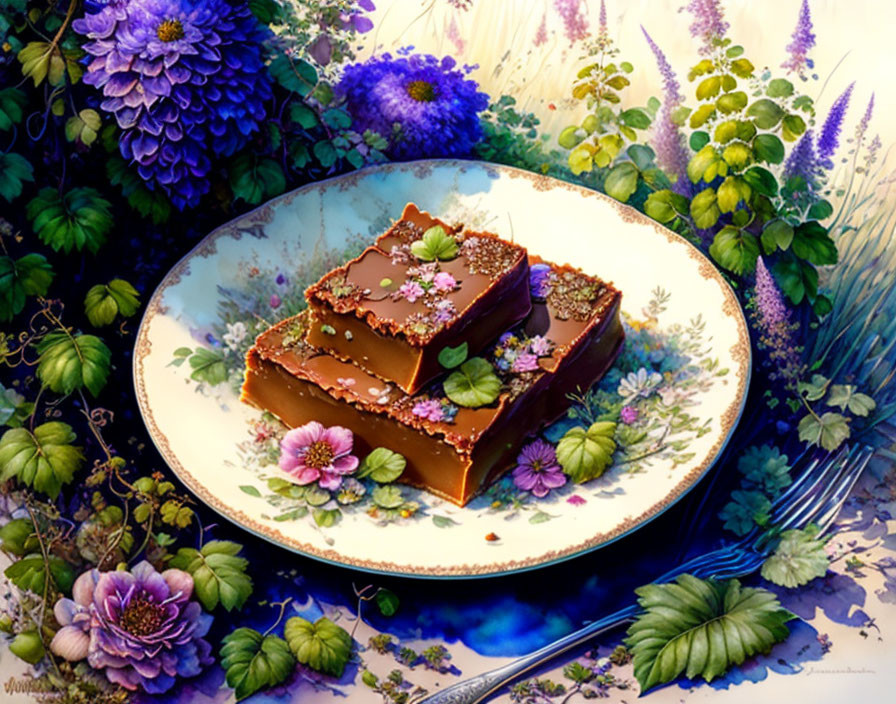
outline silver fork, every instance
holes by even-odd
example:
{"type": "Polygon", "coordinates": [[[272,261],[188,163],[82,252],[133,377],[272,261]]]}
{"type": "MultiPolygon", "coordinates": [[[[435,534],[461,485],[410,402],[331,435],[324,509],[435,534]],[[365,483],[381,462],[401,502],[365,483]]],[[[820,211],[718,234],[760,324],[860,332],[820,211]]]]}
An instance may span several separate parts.
{"type": "MultiPolygon", "coordinates": [[[[798,477],[772,505],[769,523],[781,530],[799,529],[815,522],[821,536],[828,530],[873,453],[872,448],[855,446],[850,449],[844,448],[821,459],[812,459],[798,477]]],[[[535,651],[503,666],[450,686],[422,700],[416,704],[477,704],[508,682],[604,632],[634,619],[639,610],[637,603],[632,604],[535,651]]],[[[763,529],[756,528],[738,541],[691,559],[656,579],[655,583],[669,582],[686,572],[700,578],[726,579],[745,576],[757,570],[772,550],[774,543],[763,529]]]]}

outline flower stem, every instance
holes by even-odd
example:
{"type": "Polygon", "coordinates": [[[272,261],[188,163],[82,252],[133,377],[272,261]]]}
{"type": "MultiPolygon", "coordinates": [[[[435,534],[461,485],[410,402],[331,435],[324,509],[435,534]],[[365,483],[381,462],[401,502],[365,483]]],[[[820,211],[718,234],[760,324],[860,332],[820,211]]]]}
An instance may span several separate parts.
{"type": "Polygon", "coordinates": [[[276,621],[261,635],[265,636],[269,635],[280,623],[285,613],[286,607],[293,601],[292,597],[289,597],[281,602],[274,602],[269,605],[274,606],[280,606],[280,611],[276,621]]]}

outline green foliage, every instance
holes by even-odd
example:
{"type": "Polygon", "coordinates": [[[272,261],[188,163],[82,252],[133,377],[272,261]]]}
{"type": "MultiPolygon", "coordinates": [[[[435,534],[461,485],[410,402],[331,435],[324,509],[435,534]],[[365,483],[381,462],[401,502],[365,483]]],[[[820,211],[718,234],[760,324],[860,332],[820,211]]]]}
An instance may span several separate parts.
{"type": "Polygon", "coordinates": [[[775,584],[789,588],[799,587],[818,577],[825,576],[829,565],[829,558],[825,549],[825,543],[817,537],[819,532],[817,526],[811,525],[802,530],[789,530],[782,533],[780,541],[775,550],[762,565],[761,574],[763,578],[775,584]]]}
{"type": "Polygon", "coordinates": [[[778,448],[768,445],[748,447],[738,460],[737,466],[744,479],[742,486],[749,489],[756,489],[773,499],[792,483],[787,455],[782,455],[778,448]]]}
{"type": "Polygon", "coordinates": [[[447,369],[452,369],[460,365],[467,359],[468,353],[468,342],[463,342],[455,347],[446,346],[439,352],[438,359],[441,366],[447,369]]]}
{"type": "Polygon", "coordinates": [[[244,153],[235,158],[230,165],[229,172],[230,184],[235,197],[253,205],[257,204],[283,192],[287,186],[285,176],[279,164],[271,158],[258,158],[252,154],[244,153]]]}
{"type": "Polygon", "coordinates": [[[0,90],[0,131],[7,131],[11,130],[13,126],[22,120],[27,102],[27,97],[20,89],[13,87],[7,87],[0,90]]]}
{"type": "Polygon", "coordinates": [[[751,490],[736,490],[731,493],[732,500],[724,506],[718,517],[724,521],[724,528],[733,532],[739,536],[743,536],[750,532],[756,525],[763,526],[767,524],[771,507],[771,502],[761,491],[751,490]]]}
{"type": "Polygon", "coordinates": [[[457,239],[447,234],[441,226],[435,226],[426,230],[422,238],[411,243],[411,252],[419,259],[425,261],[450,260],[456,257],[459,247],[457,239]]]}
{"type": "Polygon", "coordinates": [[[140,304],[137,291],[131,284],[121,279],[113,279],[104,285],[100,284],[93,286],[88,292],[84,302],[85,312],[91,324],[98,327],[110,324],[119,313],[123,317],[131,317],[139,308],[140,304]]]}
{"type": "Polygon", "coordinates": [[[40,636],[36,630],[29,630],[18,633],[8,645],[10,651],[16,656],[28,663],[34,665],[38,663],[45,656],[45,650],[40,636]]]}
{"type": "Polygon", "coordinates": [[[58,495],[62,486],[72,481],[75,472],[79,470],[85,458],[81,448],[71,445],[77,438],[69,424],[53,421],[35,427],[33,431],[23,427],[7,430],[0,440],[0,482],[14,478],[21,483],[45,494],[54,500],[58,495]]]}
{"type": "Polygon", "coordinates": [[[194,351],[189,348],[183,347],[174,351],[174,359],[171,364],[178,367],[186,360],[192,370],[190,378],[196,381],[204,382],[214,386],[227,380],[228,373],[224,360],[223,354],[206,348],[198,347],[194,351]]]}
{"type": "Polygon", "coordinates": [[[34,409],[34,404],[25,400],[25,397],[20,394],[13,388],[5,388],[0,381],[0,426],[6,425],[11,428],[21,427],[26,420],[30,417],[34,409]]]}
{"type": "Polygon", "coordinates": [[[847,418],[840,413],[828,412],[819,416],[813,413],[802,418],[798,426],[798,431],[800,440],[810,445],[819,445],[823,448],[830,451],[834,450],[842,444],[850,435],[850,431],[847,418]]]}
{"type": "Polygon", "coordinates": [[[357,473],[358,478],[370,477],[374,481],[380,483],[386,483],[394,481],[401,475],[407,465],[405,457],[384,447],[378,447],[365,457],[357,473]]]}
{"type": "Polygon", "coordinates": [[[56,329],[45,335],[37,346],[39,357],[37,375],[43,385],[57,393],[68,394],[85,387],[95,398],[105,384],[110,371],[111,353],[107,346],[97,337],[80,333],[72,334],[67,331],[56,329]]]}
{"type": "Polygon", "coordinates": [[[113,222],[110,210],[111,204],[100,195],[94,188],[80,187],[71,190],[62,195],[54,188],[44,188],[26,205],[26,212],[33,228],[40,240],[57,251],[69,252],[73,249],[80,251],[86,249],[94,254],[104,242],[113,222]]]}
{"type": "Polygon", "coordinates": [[[400,507],[404,504],[404,498],[398,486],[388,485],[376,487],[371,493],[371,497],[375,505],[384,509],[396,509],[400,507]]]}
{"type": "Polygon", "coordinates": [[[593,423],[589,428],[574,427],[567,431],[558,443],[556,451],[557,458],[564,472],[576,483],[583,483],[600,476],[610,465],[616,448],[615,437],[616,423],[601,421],[593,423]]]}
{"type": "Polygon", "coordinates": [[[241,700],[260,690],[275,686],[286,680],[295,667],[295,660],[286,641],[275,635],[264,636],[251,628],[239,628],[223,638],[221,652],[221,665],[225,671],[227,684],[235,690],[236,699],[241,700]]]}
{"type": "Polygon", "coordinates": [[[47,565],[49,565],[49,572],[50,584],[55,586],[57,590],[64,594],[70,594],[76,575],[73,567],[59,557],[51,555],[46,563],[42,553],[28,555],[14,562],[4,571],[4,575],[18,588],[38,594],[43,594],[47,581],[47,565]]]}
{"type": "Polygon", "coordinates": [[[68,119],[65,125],[65,134],[67,140],[73,142],[77,141],[89,147],[96,139],[101,128],[101,119],[99,113],[92,109],[82,109],[78,114],[73,116],[68,119]]]}
{"type": "Polygon", "coordinates": [[[317,72],[311,64],[301,59],[295,59],[280,52],[269,65],[268,69],[271,75],[282,87],[303,97],[308,96],[318,83],[317,72]]]}
{"type": "Polygon", "coordinates": [[[481,357],[474,357],[464,362],[457,371],[452,372],[443,384],[444,392],[449,399],[460,406],[473,408],[488,405],[497,399],[501,389],[501,382],[490,363],[481,357]]]}
{"type": "Polygon", "coordinates": [[[210,541],[197,550],[190,548],[180,548],[169,564],[173,567],[184,570],[192,575],[196,594],[205,609],[211,612],[219,603],[228,611],[241,608],[251,594],[253,587],[251,578],[245,572],[249,560],[238,556],[243,547],[239,544],[228,541],[210,541]]]}
{"type": "Polygon", "coordinates": [[[826,405],[838,407],[842,410],[847,410],[854,415],[864,417],[876,408],[876,403],[871,397],[856,390],[856,386],[852,385],[831,385],[826,405]]]}
{"type": "Polygon", "coordinates": [[[723,267],[739,275],[750,273],[755,270],[757,260],[759,253],[759,241],[756,236],[747,231],[730,226],[724,226],[716,235],[708,251],[713,259],[723,267]]]}
{"type": "Polygon", "coordinates": [[[0,527],[0,549],[17,557],[23,557],[25,554],[39,549],[39,543],[36,537],[34,525],[30,518],[15,518],[0,527]]]}
{"type": "Polygon", "coordinates": [[[878,406],[872,397],[858,391],[855,385],[834,384],[826,377],[820,374],[813,374],[810,381],[797,383],[797,390],[809,413],[800,420],[798,431],[800,439],[810,445],[818,445],[828,450],[834,450],[851,435],[850,424],[853,419],[839,413],[814,410],[812,404],[826,398],[827,407],[835,407],[860,419],[869,416],[878,406]]]}
{"type": "Polygon", "coordinates": [[[22,66],[22,72],[25,77],[31,78],[36,88],[46,79],[52,87],[61,87],[68,81],[75,84],[84,72],[78,63],[78,59],[84,54],[80,50],[66,49],[55,43],[50,42],[32,41],[20,50],[17,57],[22,66]]]}
{"type": "Polygon", "coordinates": [[[155,224],[161,224],[168,221],[173,210],[170,202],[161,189],[150,190],[136,172],[120,157],[116,155],[106,159],[106,170],[109,180],[112,184],[120,187],[122,194],[127,200],[128,204],[143,217],[149,219],[155,224]]]}
{"type": "Polygon", "coordinates": [[[0,194],[6,201],[10,202],[19,196],[22,192],[24,182],[33,182],[33,168],[29,161],[15,152],[4,153],[0,152],[0,194]]]}
{"type": "Polygon", "coordinates": [[[29,253],[15,260],[7,256],[0,256],[0,321],[9,321],[24,309],[26,296],[45,296],[54,277],[53,269],[44,256],[34,253],[29,253]]]}
{"type": "Polygon", "coordinates": [[[390,590],[385,588],[379,588],[375,595],[374,600],[381,614],[387,617],[393,616],[398,610],[400,602],[398,596],[390,590]]]}
{"type": "Polygon", "coordinates": [[[639,172],[637,167],[631,162],[621,162],[611,168],[607,174],[604,184],[605,192],[612,197],[621,202],[627,202],[637,189],[639,172]]]}
{"type": "Polygon", "coordinates": [[[636,589],[643,612],[629,628],[626,643],[633,655],[634,673],[643,693],[658,685],[672,681],[683,673],[689,678],[701,677],[709,682],[755,654],[768,652],[774,644],[790,635],[786,623],[794,616],[781,607],[775,595],[765,590],[741,586],[737,579],[722,582],[702,580],[686,574],[677,578],[676,583],[647,585],[636,589]]]}
{"type": "Polygon", "coordinates": [[[284,635],[291,651],[299,662],[317,671],[337,677],[341,676],[350,657],[352,648],[352,638],[344,629],[325,617],[321,617],[312,623],[302,617],[291,617],[285,624],[284,635]]]}

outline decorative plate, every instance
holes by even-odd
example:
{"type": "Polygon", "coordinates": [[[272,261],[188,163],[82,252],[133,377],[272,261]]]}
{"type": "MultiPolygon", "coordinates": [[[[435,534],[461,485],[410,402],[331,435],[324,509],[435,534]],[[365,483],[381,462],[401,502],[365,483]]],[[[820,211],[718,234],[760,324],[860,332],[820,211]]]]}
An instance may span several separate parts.
{"type": "Polygon", "coordinates": [[[423,577],[485,576],[539,567],[606,545],[651,520],[691,489],[718,457],[738,421],[745,399],[750,372],[750,346],[746,324],[735,296],[708,260],[690,244],[633,209],[593,191],[518,169],[476,162],[437,160],[375,167],[294,190],[212,232],[168,273],[151,299],[138,333],[134,362],[136,393],[150,434],[166,461],[199,499],[244,528],[279,545],[317,559],[371,571],[423,577]],[[276,464],[283,428],[276,420],[238,401],[244,355],[257,333],[302,308],[304,288],[329,269],[352,256],[384,230],[409,200],[445,219],[497,232],[549,260],[570,263],[612,282],[622,291],[627,344],[612,370],[574,406],[573,417],[556,422],[544,435],[554,442],[574,424],[587,426],[596,416],[616,416],[614,464],[604,475],[583,485],[568,483],[540,499],[520,489],[510,474],[462,509],[427,493],[398,484],[378,486],[369,480],[346,482],[339,492],[310,491],[289,483],[276,464]]]}

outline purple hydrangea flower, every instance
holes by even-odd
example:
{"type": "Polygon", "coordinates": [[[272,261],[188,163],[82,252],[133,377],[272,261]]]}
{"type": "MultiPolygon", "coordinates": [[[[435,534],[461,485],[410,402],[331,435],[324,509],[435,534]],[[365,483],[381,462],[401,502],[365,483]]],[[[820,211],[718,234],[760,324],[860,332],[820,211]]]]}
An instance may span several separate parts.
{"type": "Polygon", "coordinates": [[[323,489],[336,490],[341,486],[343,477],[352,473],[357,469],[360,460],[352,454],[353,436],[350,430],[341,426],[325,427],[315,420],[287,432],[280,444],[281,452],[279,466],[285,472],[293,476],[298,484],[306,485],[316,481],[323,489]]]}
{"type": "Polygon", "coordinates": [[[691,36],[700,39],[703,43],[699,53],[706,54],[712,53],[714,40],[724,38],[729,25],[724,19],[724,14],[718,0],[690,0],[684,9],[688,10],[693,15],[693,20],[689,28],[691,36]]]}
{"type": "Polygon", "coordinates": [[[816,39],[812,24],[808,0],[803,0],[797,23],[791,37],[791,42],[786,48],[789,55],[787,60],[782,63],[782,67],[803,77],[807,68],[813,68],[813,61],[807,57],[809,52],[815,45],[816,39]]]}
{"type": "Polygon", "coordinates": [[[369,129],[389,139],[388,155],[397,159],[461,156],[467,155],[482,137],[478,113],[486,109],[489,97],[478,90],[478,83],[465,77],[473,67],[456,68],[456,61],[449,56],[439,60],[430,55],[414,55],[394,57],[386,53],[363,62],[347,66],[338,87],[354,120],[353,126],[359,133],[369,129]]]}
{"type": "Polygon", "coordinates": [[[83,81],[103,91],[102,109],[113,114],[123,132],[119,146],[125,159],[137,161],[139,175],[152,187],[162,188],[178,208],[193,206],[208,189],[212,155],[229,156],[246,144],[248,137],[259,128],[266,116],[265,103],[272,95],[261,52],[261,45],[271,34],[261,26],[245,4],[221,0],[113,0],[99,10],[73,22],[74,29],[89,39],[83,47],[91,58],[83,81]]]}
{"type": "Polygon", "coordinates": [[[691,196],[691,187],[687,172],[689,158],[682,133],[672,119],[673,111],[685,101],[680,91],[680,86],[676,75],[665,55],[642,26],[642,31],[657,60],[658,67],[664,83],[664,98],[659,118],[654,126],[653,143],[658,165],[669,174],[678,177],[671,188],[680,195],[691,196]]]}
{"type": "Polygon", "coordinates": [[[171,569],[158,573],[148,561],[142,561],[129,571],[101,572],[94,569],[79,576],[73,587],[73,600],[62,598],[54,606],[55,617],[62,627],[55,635],[50,645],[52,652],[72,662],[86,658],[91,667],[104,671],[110,681],[129,690],[140,688],[151,694],[166,692],[174,685],[176,677],[193,677],[213,661],[210,644],[203,639],[211,626],[212,616],[203,612],[198,602],[191,600],[194,585],[192,577],[184,571],[171,569]]]}
{"type": "Polygon", "coordinates": [[[817,143],[818,160],[821,165],[829,169],[833,167],[832,157],[839,145],[839,136],[854,86],[854,81],[847,88],[837,99],[832,106],[828,115],[822,127],[817,143]]]}
{"type": "Polygon", "coordinates": [[[530,292],[533,297],[542,299],[546,297],[550,291],[551,285],[550,279],[551,267],[546,264],[537,263],[530,266],[530,276],[529,280],[530,286],[530,292]]]}
{"type": "Polygon", "coordinates": [[[514,485],[521,489],[531,492],[534,496],[541,498],[547,495],[550,490],[563,486],[567,480],[557,460],[554,448],[548,443],[539,439],[525,446],[517,458],[517,465],[512,474],[514,485]]]}

